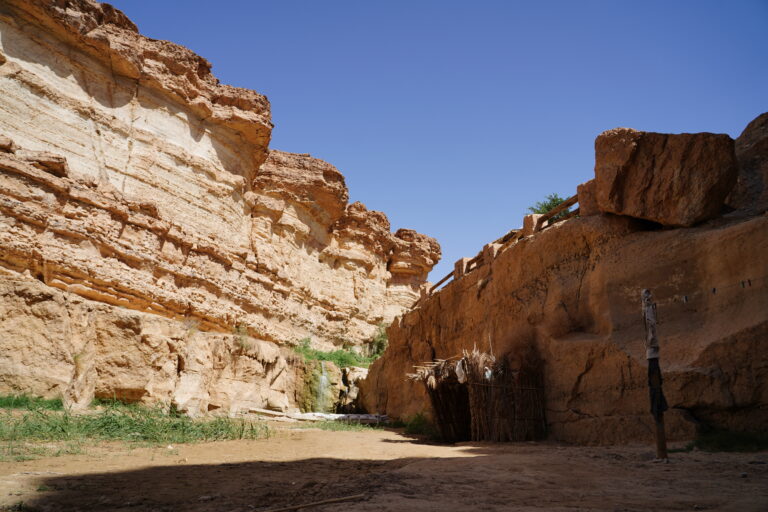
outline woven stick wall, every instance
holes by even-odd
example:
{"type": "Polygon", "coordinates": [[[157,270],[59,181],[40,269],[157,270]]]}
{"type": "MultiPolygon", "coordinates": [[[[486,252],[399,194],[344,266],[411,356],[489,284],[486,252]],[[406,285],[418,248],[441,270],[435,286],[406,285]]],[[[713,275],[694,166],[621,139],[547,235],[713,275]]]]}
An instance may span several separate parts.
{"type": "Polygon", "coordinates": [[[498,360],[489,354],[475,350],[465,353],[459,361],[439,360],[419,366],[416,373],[409,375],[412,379],[424,382],[435,414],[435,420],[444,440],[450,442],[471,440],[501,442],[535,440],[544,438],[546,434],[542,370],[542,362],[530,351],[514,359],[509,357],[498,360]]]}
{"type": "Polygon", "coordinates": [[[450,443],[470,440],[470,414],[468,388],[465,384],[459,382],[455,369],[456,361],[438,360],[417,368],[417,372],[409,377],[424,382],[435,414],[435,422],[443,440],[450,443]]]}
{"type": "Polygon", "coordinates": [[[471,440],[476,441],[489,441],[502,442],[536,440],[544,438],[546,434],[546,425],[544,407],[543,384],[541,362],[531,355],[526,355],[518,365],[511,364],[509,358],[497,361],[490,355],[475,350],[470,353],[465,351],[463,360],[466,369],[471,417],[471,440]]]}

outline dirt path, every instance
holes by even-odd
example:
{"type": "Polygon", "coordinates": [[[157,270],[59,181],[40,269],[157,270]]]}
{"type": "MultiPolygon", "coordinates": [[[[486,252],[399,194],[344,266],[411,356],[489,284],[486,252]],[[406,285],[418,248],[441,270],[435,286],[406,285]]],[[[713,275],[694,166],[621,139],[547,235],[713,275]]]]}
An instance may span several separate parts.
{"type": "Polygon", "coordinates": [[[282,429],[268,440],[223,442],[158,448],[127,449],[124,445],[100,445],[83,454],[0,464],[0,507],[22,503],[31,510],[71,511],[112,510],[193,511],[255,511],[362,493],[367,496],[362,500],[306,509],[314,511],[349,510],[373,511],[576,510],[699,510],[768,511],[768,454],[714,454],[699,452],[675,454],[672,464],[655,464],[650,449],[621,447],[605,448],[564,447],[552,444],[487,445],[474,443],[452,446],[423,444],[392,431],[336,432],[282,429]]]}

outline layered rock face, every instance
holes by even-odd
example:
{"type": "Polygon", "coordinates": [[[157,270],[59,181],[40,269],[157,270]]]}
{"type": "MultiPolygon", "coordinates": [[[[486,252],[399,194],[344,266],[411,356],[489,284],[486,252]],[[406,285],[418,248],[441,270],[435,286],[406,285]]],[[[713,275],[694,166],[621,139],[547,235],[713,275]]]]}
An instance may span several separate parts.
{"type": "Polygon", "coordinates": [[[768,261],[768,216],[754,209],[754,203],[722,217],[726,189],[714,194],[700,194],[706,183],[719,183],[716,163],[731,161],[734,143],[725,136],[700,135],[652,137],[659,145],[642,150],[655,155],[657,164],[649,164],[652,201],[641,190],[625,187],[637,176],[638,164],[622,165],[612,181],[626,186],[612,189],[613,204],[636,205],[643,213],[627,208],[622,216],[608,213],[599,195],[600,171],[623,161],[637,149],[635,132],[623,131],[625,142],[616,142],[617,130],[599,136],[596,155],[597,180],[578,188],[582,216],[568,220],[504,245],[494,256],[485,250],[479,264],[394,322],[389,331],[390,347],[373,365],[362,387],[363,402],[369,410],[405,419],[431,409],[423,385],[403,378],[419,363],[458,356],[474,347],[506,358],[533,349],[543,360],[547,420],[553,438],[570,442],[598,444],[652,440],[654,430],[649,405],[640,291],[651,289],[657,302],[665,394],[672,408],[667,415],[668,434],[673,440],[693,437],[697,425],[760,432],[768,422],[768,261]],[[690,228],[666,229],[632,217],[657,218],[677,225],[690,204],[720,217],[690,228]],[[698,153],[711,152],[711,157],[689,161],[669,142],[675,138],[716,140],[698,153]],[[658,177],[676,191],[682,182],[701,186],[675,197],[653,186],[658,177]],[[678,169],[686,170],[678,179],[666,172],[674,158],[680,162],[678,169]],[[605,149],[605,139],[612,139],[614,148],[605,149]]]}
{"type": "MultiPolygon", "coordinates": [[[[268,149],[272,125],[268,100],[256,92],[222,85],[210,72],[211,64],[180,45],[144,38],[123,14],[108,5],[85,0],[59,2],[10,0],[0,4],[0,201],[0,273],[5,280],[58,289],[62,294],[60,314],[82,299],[106,315],[133,315],[123,308],[170,319],[142,320],[119,338],[127,344],[143,342],[144,325],[163,323],[163,332],[176,330],[167,321],[194,325],[197,333],[238,333],[265,354],[309,336],[318,348],[364,343],[377,329],[414,302],[430,268],[439,260],[440,250],[435,240],[404,229],[393,234],[384,213],[369,211],[360,203],[349,204],[343,176],[332,165],[312,157],[268,149]]],[[[0,369],[0,388],[49,394],[70,388],[75,368],[70,356],[55,363],[40,358],[34,375],[57,375],[39,382],[14,380],[22,368],[10,359],[0,369]],[[54,365],[70,365],[68,374],[54,365]]],[[[9,351],[24,337],[25,309],[10,308],[0,337],[9,351]]],[[[121,389],[117,379],[105,385],[96,364],[90,388],[73,399],[121,389]]],[[[148,400],[164,398],[147,382],[125,395],[148,400]]],[[[195,410],[206,410],[213,383],[194,394],[195,410]]],[[[172,398],[187,404],[185,383],[174,379],[172,398]]],[[[248,399],[210,402],[212,408],[248,403],[248,399]]],[[[121,344],[105,344],[96,351],[104,357],[121,344]]],[[[64,354],[68,338],[50,338],[64,354]]],[[[214,359],[214,342],[199,350],[214,359]]],[[[267,370],[255,380],[272,378],[267,370]]]]}
{"type": "Polygon", "coordinates": [[[180,410],[195,415],[216,410],[245,413],[260,408],[283,410],[290,408],[302,392],[302,380],[296,376],[295,354],[289,349],[242,335],[200,331],[195,321],[178,322],[164,317],[85,299],[75,294],[63,292],[38,281],[20,278],[0,279],[0,331],[3,335],[0,362],[2,392],[24,391],[40,395],[63,397],[67,403],[77,408],[88,406],[94,397],[172,404],[180,410]]]}

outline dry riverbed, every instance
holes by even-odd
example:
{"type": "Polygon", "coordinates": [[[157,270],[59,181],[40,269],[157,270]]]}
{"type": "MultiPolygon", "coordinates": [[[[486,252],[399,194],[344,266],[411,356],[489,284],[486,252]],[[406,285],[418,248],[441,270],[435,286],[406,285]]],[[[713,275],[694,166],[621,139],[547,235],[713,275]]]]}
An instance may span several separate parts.
{"type": "Polygon", "coordinates": [[[104,443],[86,448],[84,453],[19,462],[0,462],[0,510],[90,511],[103,510],[202,511],[260,511],[328,499],[365,494],[354,501],[324,505],[303,510],[419,511],[528,510],[699,510],[768,511],[768,452],[746,454],[694,452],[673,454],[671,464],[656,464],[648,447],[572,447],[546,443],[496,445],[472,443],[450,446],[424,443],[391,430],[344,431],[299,430],[278,426],[270,439],[135,448],[119,443],[104,443]]]}

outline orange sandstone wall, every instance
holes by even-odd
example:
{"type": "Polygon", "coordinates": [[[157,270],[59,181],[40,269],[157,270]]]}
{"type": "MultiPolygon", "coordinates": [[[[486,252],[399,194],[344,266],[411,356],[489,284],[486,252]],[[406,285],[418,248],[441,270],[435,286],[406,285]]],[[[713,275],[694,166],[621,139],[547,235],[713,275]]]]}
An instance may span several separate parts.
{"type": "Polygon", "coordinates": [[[649,410],[640,290],[651,288],[657,301],[665,393],[671,408],[666,420],[671,439],[692,438],[697,425],[762,432],[768,424],[768,258],[768,217],[754,201],[732,212],[722,204],[735,180],[753,182],[754,173],[764,172],[768,150],[755,157],[754,146],[743,141],[767,136],[768,115],[763,115],[734,143],[725,136],[673,136],[644,138],[674,149],[673,154],[636,142],[645,137],[637,131],[619,151],[603,138],[630,133],[611,131],[597,139],[597,182],[579,189],[583,215],[521,238],[401,316],[389,329],[390,345],[382,358],[375,362],[361,390],[367,410],[405,419],[430,408],[422,384],[405,379],[414,365],[437,358],[449,358],[475,346],[502,355],[532,345],[545,362],[546,412],[552,437],[566,442],[600,444],[653,439],[653,425],[649,410]],[[683,178],[669,177],[686,166],[673,163],[675,158],[697,160],[718,168],[706,171],[722,177],[709,180],[711,187],[677,189],[658,187],[659,181],[675,184],[687,178],[701,185],[702,164],[688,166],[693,174],[683,178]],[[699,143],[715,137],[722,151],[714,157],[702,158],[695,146],[709,152],[713,146],[699,143]],[[601,212],[593,191],[604,190],[603,198],[617,214],[601,212]],[[675,228],[683,217],[711,219],[692,227],[675,228]],[[638,213],[671,223],[669,227],[634,218],[638,213]],[[655,208],[643,190],[651,189],[663,204],[655,208]],[[701,204],[708,197],[720,205],[701,204]],[[631,183],[644,183],[645,189],[633,188],[631,183]],[[642,157],[657,152],[657,158],[642,157]]]}

